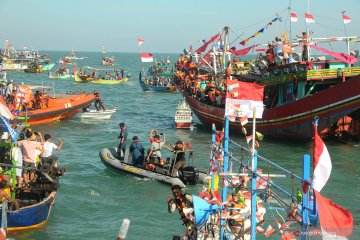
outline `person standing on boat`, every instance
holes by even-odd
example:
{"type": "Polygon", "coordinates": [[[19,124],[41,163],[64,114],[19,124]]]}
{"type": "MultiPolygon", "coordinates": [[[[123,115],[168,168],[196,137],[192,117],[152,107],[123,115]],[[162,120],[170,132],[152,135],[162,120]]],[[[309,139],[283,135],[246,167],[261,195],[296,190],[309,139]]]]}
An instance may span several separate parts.
{"type": "Polygon", "coordinates": [[[308,61],[308,50],[309,42],[308,37],[309,37],[307,33],[303,31],[302,36],[298,36],[297,34],[297,37],[303,39],[301,40],[302,42],[302,61],[308,61]]]}
{"type": "Polygon", "coordinates": [[[135,166],[141,166],[143,165],[144,157],[144,148],[142,144],[141,142],[140,144],[138,137],[136,136],[133,137],[133,141],[131,144],[129,148],[130,153],[132,157],[132,164],[135,166]]]}
{"type": "Polygon", "coordinates": [[[59,139],[59,144],[58,146],[52,142],[51,141],[51,135],[49,134],[45,134],[44,137],[45,142],[44,143],[44,151],[42,155],[42,164],[53,164],[51,163],[59,158],[53,154],[53,150],[55,150],[60,151],[60,150],[62,147],[63,143],[62,139],[59,139]]]}
{"type": "Polygon", "coordinates": [[[95,100],[94,105],[97,110],[98,111],[102,110],[105,111],[105,108],[103,103],[100,97],[100,95],[98,91],[96,89],[94,92],[95,100]]]}
{"type": "Polygon", "coordinates": [[[118,156],[119,160],[123,161],[125,156],[126,144],[126,142],[128,134],[127,130],[125,126],[125,122],[124,124],[123,122],[119,124],[120,129],[120,133],[118,137],[119,141],[120,140],[117,151],[118,156]]]}
{"type": "Polygon", "coordinates": [[[158,132],[153,129],[151,131],[149,136],[151,144],[151,147],[146,158],[146,161],[149,162],[153,163],[153,164],[162,166],[163,165],[163,161],[161,151],[162,147],[164,147],[168,149],[170,151],[172,151],[173,150],[165,145],[166,141],[166,134],[164,133],[160,133],[153,136],[152,135],[155,131],[156,133],[158,132]],[[161,134],[163,137],[163,141],[161,141],[160,136],[161,134]]]}
{"type": "MultiPolygon", "coordinates": [[[[43,149],[44,143],[42,136],[40,132],[35,132],[34,134],[31,130],[27,129],[24,135],[28,138],[25,140],[18,141],[18,146],[21,148],[23,156],[23,166],[26,168],[35,168],[36,164],[36,151],[39,146],[43,149]],[[36,135],[40,137],[40,142],[36,142],[36,135]]],[[[23,175],[24,183],[27,184],[34,178],[34,172],[30,170],[26,169],[23,170],[23,175]]]]}
{"type": "Polygon", "coordinates": [[[173,148],[175,156],[174,163],[174,165],[171,176],[176,177],[178,173],[178,171],[184,167],[186,163],[186,159],[185,152],[186,148],[183,142],[178,140],[173,148]]]}

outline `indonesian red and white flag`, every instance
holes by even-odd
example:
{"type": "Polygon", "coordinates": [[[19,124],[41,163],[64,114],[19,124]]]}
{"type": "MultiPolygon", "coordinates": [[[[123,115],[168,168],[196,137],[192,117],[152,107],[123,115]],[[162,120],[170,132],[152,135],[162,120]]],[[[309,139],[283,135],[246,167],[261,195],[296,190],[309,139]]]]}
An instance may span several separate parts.
{"type": "Polygon", "coordinates": [[[313,15],[309,13],[305,13],[305,19],[306,23],[315,23],[315,21],[313,15]]]}
{"type": "Polygon", "coordinates": [[[334,203],[329,199],[322,196],[318,191],[314,190],[315,197],[318,210],[319,217],[323,238],[324,239],[347,239],[346,237],[352,236],[353,226],[353,219],[352,215],[350,211],[334,203]]]}
{"type": "Polygon", "coordinates": [[[290,17],[291,22],[297,22],[298,21],[298,17],[296,13],[292,13],[291,12],[290,17]]]}
{"type": "Polygon", "coordinates": [[[153,55],[150,53],[140,53],[141,61],[144,62],[153,62],[154,60],[153,55]]]}
{"type": "Polygon", "coordinates": [[[264,107],[263,100],[264,86],[259,85],[255,83],[246,82],[242,82],[237,80],[227,80],[228,86],[228,95],[226,98],[225,116],[248,117],[253,117],[253,111],[255,108],[256,118],[262,118],[264,107]]]}
{"type": "Polygon", "coordinates": [[[314,143],[313,162],[313,166],[314,170],[313,177],[312,186],[316,191],[320,192],[328,180],[330,176],[332,168],[332,165],[329,153],[324,143],[321,138],[318,134],[317,129],[317,124],[314,124],[314,143]]]}
{"type": "Polygon", "coordinates": [[[351,22],[351,18],[350,17],[346,15],[342,15],[344,23],[345,24],[347,24],[351,22]]]}
{"type": "Polygon", "coordinates": [[[7,106],[5,102],[1,96],[0,97],[0,112],[1,116],[2,116],[9,120],[13,118],[13,115],[7,106]]]}
{"type": "Polygon", "coordinates": [[[265,237],[268,238],[271,234],[275,232],[275,229],[270,225],[269,224],[265,232],[265,237]]]}
{"type": "Polygon", "coordinates": [[[144,40],[140,38],[138,38],[137,41],[139,46],[144,43],[144,40]]]}

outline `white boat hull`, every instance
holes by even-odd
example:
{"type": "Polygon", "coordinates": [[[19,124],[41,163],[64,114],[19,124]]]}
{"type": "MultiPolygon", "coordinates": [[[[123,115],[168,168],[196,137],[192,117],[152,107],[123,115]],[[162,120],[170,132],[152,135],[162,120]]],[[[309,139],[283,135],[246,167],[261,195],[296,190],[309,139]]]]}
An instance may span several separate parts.
{"type": "Polygon", "coordinates": [[[103,111],[91,110],[88,112],[84,112],[78,113],[78,117],[82,118],[83,119],[110,119],[112,115],[112,114],[116,112],[116,109],[110,109],[103,111]]]}

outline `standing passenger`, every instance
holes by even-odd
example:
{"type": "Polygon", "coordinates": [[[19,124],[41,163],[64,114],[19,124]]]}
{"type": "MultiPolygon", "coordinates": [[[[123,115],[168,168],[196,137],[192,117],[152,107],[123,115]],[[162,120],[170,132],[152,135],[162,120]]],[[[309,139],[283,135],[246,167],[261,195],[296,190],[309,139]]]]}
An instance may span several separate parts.
{"type": "Polygon", "coordinates": [[[125,126],[125,122],[124,124],[123,122],[119,124],[120,129],[120,133],[118,137],[119,141],[120,140],[117,151],[118,156],[119,160],[123,161],[125,156],[126,145],[126,141],[128,134],[127,130],[125,126]]]}

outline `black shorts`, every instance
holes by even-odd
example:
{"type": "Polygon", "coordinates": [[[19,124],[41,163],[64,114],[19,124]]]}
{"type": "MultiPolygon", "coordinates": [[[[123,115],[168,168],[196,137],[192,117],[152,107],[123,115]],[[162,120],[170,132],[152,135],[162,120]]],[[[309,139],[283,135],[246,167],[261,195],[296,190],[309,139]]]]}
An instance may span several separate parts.
{"type": "MultiPolygon", "coordinates": [[[[34,163],[26,162],[24,160],[23,165],[25,168],[31,168],[29,167],[34,168],[35,168],[35,164],[34,163]]],[[[33,171],[34,170],[23,169],[23,174],[26,174],[33,171]]]]}

